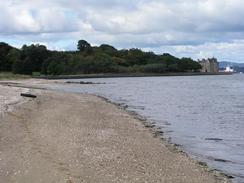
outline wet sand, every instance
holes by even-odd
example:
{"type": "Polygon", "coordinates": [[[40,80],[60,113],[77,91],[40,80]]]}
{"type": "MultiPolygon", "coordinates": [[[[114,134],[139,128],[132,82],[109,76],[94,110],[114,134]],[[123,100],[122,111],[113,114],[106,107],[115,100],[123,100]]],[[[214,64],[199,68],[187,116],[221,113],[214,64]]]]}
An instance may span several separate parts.
{"type": "MultiPolygon", "coordinates": [[[[189,183],[206,182],[210,183],[215,182],[228,182],[222,175],[218,176],[212,172],[207,171],[207,167],[201,166],[183,153],[170,150],[167,144],[153,134],[150,129],[146,128],[141,121],[134,116],[114,105],[98,97],[84,94],[72,94],[47,91],[32,90],[32,93],[37,95],[37,99],[29,99],[14,109],[5,113],[5,115],[0,117],[0,182],[9,183],[45,183],[49,182],[58,183],[105,182],[103,183],[116,182],[153,182],[180,183],[184,182],[189,183]]],[[[4,86],[5,90],[11,91],[16,90],[12,95],[20,96],[18,88],[4,86]]],[[[0,86],[0,90],[2,91],[3,86],[0,86]]]]}

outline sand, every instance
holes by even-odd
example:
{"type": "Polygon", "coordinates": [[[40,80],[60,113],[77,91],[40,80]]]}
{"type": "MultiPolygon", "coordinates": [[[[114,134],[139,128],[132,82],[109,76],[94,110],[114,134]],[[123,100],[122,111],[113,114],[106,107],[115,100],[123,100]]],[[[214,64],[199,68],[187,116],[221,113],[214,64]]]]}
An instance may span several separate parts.
{"type": "Polygon", "coordinates": [[[169,149],[167,144],[159,138],[154,136],[150,129],[146,128],[141,121],[122,109],[98,97],[85,94],[71,94],[47,91],[31,90],[32,93],[37,95],[37,99],[24,99],[19,97],[19,93],[24,89],[19,88],[9,87],[0,85],[1,106],[1,110],[5,108],[6,104],[14,101],[22,104],[9,111],[5,110],[5,115],[0,117],[0,183],[67,183],[96,182],[106,183],[115,182],[142,182],[189,183],[200,183],[229,182],[222,176],[217,176],[207,170],[207,168],[199,165],[185,154],[169,149]]]}
{"type": "Polygon", "coordinates": [[[26,93],[30,90],[29,89],[19,88],[12,88],[5,86],[0,86],[0,116],[1,116],[6,112],[13,110],[14,107],[18,105],[21,105],[23,102],[27,102],[25,101],[27,100],[20,96],[20,93],[26,93]]]}

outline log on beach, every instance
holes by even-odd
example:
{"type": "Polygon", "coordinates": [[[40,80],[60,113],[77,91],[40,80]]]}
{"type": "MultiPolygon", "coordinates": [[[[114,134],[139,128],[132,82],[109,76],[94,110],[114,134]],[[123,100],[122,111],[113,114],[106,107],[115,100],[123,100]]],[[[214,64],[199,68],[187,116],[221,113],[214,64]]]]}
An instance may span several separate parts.
{"type": "Polygon", "coordinates": [[[37,96],[35,95],[23,93],[21,93],[21,96],[24,97],[33,98],[37,98],[37,96]]]}

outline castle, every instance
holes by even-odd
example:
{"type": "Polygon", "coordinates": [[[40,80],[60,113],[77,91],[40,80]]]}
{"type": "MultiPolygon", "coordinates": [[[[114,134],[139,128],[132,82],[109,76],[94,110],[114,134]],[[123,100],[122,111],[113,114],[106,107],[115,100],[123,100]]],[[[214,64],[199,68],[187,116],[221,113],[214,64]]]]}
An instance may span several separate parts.
{"type": "Polygon", "coordinates": [[[215,73],[219,72],[219,64],[216,58],[207,58],[209,59],[205,59],[199,60],[199,63],[202,67],[203,68],[199,71],[204,72],[215,73]]]}

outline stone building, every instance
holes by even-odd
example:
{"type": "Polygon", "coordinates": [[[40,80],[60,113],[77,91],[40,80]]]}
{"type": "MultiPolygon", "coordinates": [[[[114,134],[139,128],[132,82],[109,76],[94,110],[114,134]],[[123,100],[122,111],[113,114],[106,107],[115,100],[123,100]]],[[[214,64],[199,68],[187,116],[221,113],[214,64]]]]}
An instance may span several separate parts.
{"type": "Polygon", "coordinates": [[[199,60],[199,62],[202,67],[201,72],[204,72],[215,73],[219,72],[219,64],[216,58],[207,58],[209,59],[205,59],[199,60]]]}

